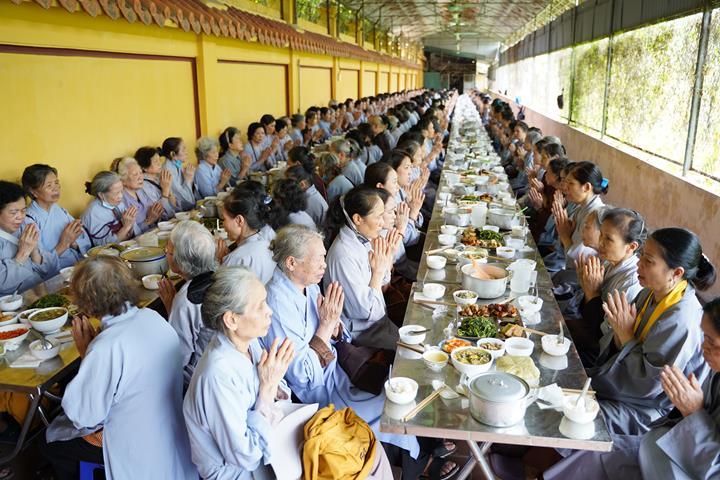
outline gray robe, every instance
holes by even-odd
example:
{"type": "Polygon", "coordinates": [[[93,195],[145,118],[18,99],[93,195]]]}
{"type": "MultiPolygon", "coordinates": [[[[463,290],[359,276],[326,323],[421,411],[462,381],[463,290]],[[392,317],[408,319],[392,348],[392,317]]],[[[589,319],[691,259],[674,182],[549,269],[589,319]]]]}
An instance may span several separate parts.
{"type": "MultiPolygon", "coordinates": [[[[689,285],[680,301],[666,310],[658,319],[643,342],[636,337],[617,350],[614,344],[612,331],[607,332],[600,341],[600,352],[596,367],[588,369],[588,376],[593,378],[592,385],[597,394],[610,431],[617,434],[637,435],[647,432],[651,423],[669,412],[672,406],[661,386],[659,375],[664,365],[676,365],[687,375],[693,371],[701,382],[708,373],[701,353],[702,333],[700,329],[702,309],[696,297],[694,288],[689,285]]],[[[639,311],[650,293],[650,289],[643,289],[634,302],[639,311]]],[[[654,305],[649,305],[638,328],[638,337],[654,309],[654,305]]]]}
{"type": "Polygon", "coordinates": [[[18,250],[17,243],[3,237],[10,236],[18,240],[22,231],[30,220],[26,218],[26,224],[13,234],[5,232],[0,236],[0,296],[14,293],[17,289],[20,294],[56,274],[59,268],[59,259],[54,250],[40,252],[42,257],[42,264],[36,264],[30,257],[21,265],[14,260],[18,250]]]}
{"type": "Polygon", "coordinates": [[[185,182],[182,167],[178,167],[172,160],[166,160],[163,167],[166,170],[170,171],[172,175],[172,185],[171,189],[177,201],[177,211],[185,211],[192,210],[195,206],[195,195],[193,182],[185,182]]]}
{"type": "Polygon", "coordinates": [[[588,480],[630,479],[641,478],[656,480],[699,479],[707,480],[720,477],[720,374],[713,372],[703,384],[704,408],[684,418],[674,409],[669,415],[654,423],[651,430],[643,436],[613,435],[613,451],[606,453],[586,451],[575,451],[542,474],[546,480],[573,478],[588,480]]]}

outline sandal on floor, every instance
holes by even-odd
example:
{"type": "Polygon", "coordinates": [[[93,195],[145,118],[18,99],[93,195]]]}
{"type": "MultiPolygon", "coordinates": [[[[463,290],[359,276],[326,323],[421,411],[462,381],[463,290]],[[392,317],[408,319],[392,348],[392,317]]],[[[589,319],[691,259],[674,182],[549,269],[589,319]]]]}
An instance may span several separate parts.
{"type": "Polygon", "coordinates": [[[435,458],[444,459],[450,456],[457,451],[457,444],[453,443],[454,447],[448,450],[445,445],[444,441],[443,444],[437,447],[433,450],[432,455],[435,458]]]}
{"type": "Polygon", "coordinates": [[[457,462],[454,467],[447,473],[445,475],[441,475],[443,468],[451,460],[440,462],[439,459],[434,459],[431,464],[427,472],[420,475],[419,478],[421,480],[448,480],[457,474],[460,468],[457,462]]]}
{"type": "Polygon", "coordinates": [[[0,480],[9,480],[13,478],[14,478],[15,474],[14,470],[12,468],[8,467],[1,467],[0,470],[0,480]]]}

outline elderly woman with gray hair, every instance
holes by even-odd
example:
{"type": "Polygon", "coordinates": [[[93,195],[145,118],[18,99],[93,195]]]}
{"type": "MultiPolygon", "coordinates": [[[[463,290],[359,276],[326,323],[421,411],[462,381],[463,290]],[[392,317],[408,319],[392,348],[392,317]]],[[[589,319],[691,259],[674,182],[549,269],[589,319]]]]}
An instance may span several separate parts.
{"type": "Polygon", "coordinates": [[[86,182],[86,193],[95,197],[81,217],[81,221],[88,235],[93,246],[103,245],[123,241],[140,234],[141,230],[135,221],[139,210],[134,206],[127,207],[123,201],[123,184],[120,176],[113,172],[107,171],[102,171],[95,175],[91,182],[86,182]]]}
{"type": "Polygon", "coordinates": [[[384,394],[374,395],[359,389],[352,384],[346,373],[337,362],[334,337],[351,337],[343,328],[340,318],[344,301],[343,287],[337,282],[329,283],[323,296],[318,285],[325,272],[325,251],[322,235],[304,226],[290,225],[280,230],[273,244],[273,260],[278,263],[272,279],[267,285],[267,302],[272,312],[272,321],[267,334],[260,340],[266,348],[285,338],[291,340],[295,346],[295,355],[290,364],[285,378],[293,392],[304,403],[319,403],[321,408],[333,403],[337,409],[350,407],[371,426],[380,441],[390,443],[409,452],[411,456],[418,457],[419,445],[415,436],[395,435],[380,432],[379,423],[385,400],[384,394]]]}
{"type": "Polygon", "coordinates": [[[186,387],[189,383],[196,365],[214,333],[203,325],[201,313],[202,299],[204,292],[217,265],[215,258],[216,246],[214,238],[205,227],[195,221],[181,221],[173,229],[166,245],[166,251],[169,267],[186,281],[177,293],[173,283],[165,278],[161,280],[159,293],[168,314],[169,323],[176,331],[180,340],[181,347],[184,381],[186,387]]]}
{"type": "Polygon", "coordinates": [[[204,326],[215,332],[196,368],[185,397],[183,408],[187,430],[189,434],[193,461],[203,479],[252,479],[254,472],[269,462],[271,454],[269,443],[273,425],[283,416],[275,404],[277,399],[288,399],[289,393],[280,385],[294,354],[293,343],[287,339],[275,341],[265,352],[257,339],[267,334],[272,313],[266,302],[266,292],[264,286],[254,273],[242,267],[223,267],[214,274],[205,292],[201,309],[204,326]]]}
{"type": "Polygon", "coordinates": [[[197,193],[200,198],[217,195],[218,192],[222,191],[229,182],[232,176],[232,172],[228,168],[223,169],[218,163],[219,157],[219,144],[217,140],[211,137],[202,137],[197,141],[196,152],[198,160],[198,166],[194,180],[197,193]]]}
{"type": "Polygon", "coordinates": [[[67,386],[62,399],[63,414],[55,418],[46,433],[46,444],[40,450],[50,461],[58,479],[79,479],[79,460],[104,464],[108,478],[139,478],[157,478],[197,480],[197,472],[191,461],[188,437],[182,414],[182,380],[180,360],[180,345],[176,333],[159,314],[152,310],[135,306],[139,300],[136,281],[123,261],[115,257],[99,256],[81,261],[75,268],[70,287],[75,301],[85,316],[73,320],[72,334],[81,360],[77,374],[67,386]],[[100,318],[99,330],[87,317],[100,318]]]}
{"type": "Polygon", "coordinates": [[[127,206],[136,208],[137,214],[135,218],[135,222],[141,231],[144,232],[155,227],[165,212],[162,202],[153,200],[144,188],[145,181],[142,169],[134,158],[130,157],[119,159],[116,166],[116,170],[122,181],[124,189],[123,192],[123,202],[127,206]]]}

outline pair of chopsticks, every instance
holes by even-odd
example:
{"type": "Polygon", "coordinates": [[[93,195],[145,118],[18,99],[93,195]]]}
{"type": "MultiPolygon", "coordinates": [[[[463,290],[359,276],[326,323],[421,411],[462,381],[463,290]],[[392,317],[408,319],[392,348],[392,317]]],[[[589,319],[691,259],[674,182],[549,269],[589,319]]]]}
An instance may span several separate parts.
{"type": "Polygon", "coordinates": [[[413,418],[428,405],[436,398],[440,395],[443,390],[448,387],[444,386],[434,391],[424,399],[414,408],[403,417],[402,421],[407,422],[413,418]]]}
{"type": "Polygon", "coordinates": [[[399,346],[404,348],[421,354],[425,352],[424,348],[418,345],[412,345],[401,341],[397,341],[396,344],[399,346]]]}
{"type": "MultiPolygon", "coordinates": [[[[582,389],[562,388],[563,393],[572,394],[580,394],[582,391],[582,389]]],[[[594,390],[590,389],[587,392],[588,395],[592,395],[594,396],[596,392],[594,390]]]]}
{"type": "Polygon", "coordinates": [[[451,302],[436,301],[428,300],[414,300],[413,299],[414,303],[429,305],[438,305],[451,306],[455,306],[458,304],[451,302]]]}

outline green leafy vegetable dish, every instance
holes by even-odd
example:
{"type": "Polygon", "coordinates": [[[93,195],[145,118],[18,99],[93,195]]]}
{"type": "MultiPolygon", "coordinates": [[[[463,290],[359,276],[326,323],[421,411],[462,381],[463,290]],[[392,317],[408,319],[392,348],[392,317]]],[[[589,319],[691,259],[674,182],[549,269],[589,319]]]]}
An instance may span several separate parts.
{"type": "Polygon", "coordinates": [[[481,240],[495,240],[499,242],[504,243],[504,237],[499,233],[495,232],[491,230],[476,230],[476,237],[481,240]]]}
{"type": "Polygon", "coordinates": [[[482,316],[470,316],[468,317],[463,317],[457,331],[458,335],[464,337],[489,338],[495,337],[497,334],[497,325],[491,318],[482,316]]]}
{"type": "Polygon", "coordinates": [[[63,295],[59,294],[49,294],[40,298],[32,304],[29,308],[37,308],[64,307],[70,304],[69,299],[63,295]]]}

